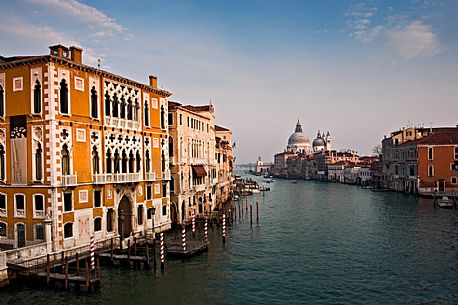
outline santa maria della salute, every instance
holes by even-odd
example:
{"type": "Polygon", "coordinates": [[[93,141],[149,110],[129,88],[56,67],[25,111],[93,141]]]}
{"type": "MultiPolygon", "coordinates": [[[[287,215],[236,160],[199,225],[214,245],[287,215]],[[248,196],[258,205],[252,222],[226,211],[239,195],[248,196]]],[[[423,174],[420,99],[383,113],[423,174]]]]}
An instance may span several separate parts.
{"type": "Polygon", "coordinates": [[[296,125],[295,131],[289,138],[287,148],[287,152],[298,153],[304,153],[309,154],[315,152],[331,150],[331,137],[329,131],[326,133],[320,134],[320,131],[318,131],[316,139],[315,138],[311,146],[310,142],[307,136],[302,132],[302,126],[299,120],[296,125]]]}

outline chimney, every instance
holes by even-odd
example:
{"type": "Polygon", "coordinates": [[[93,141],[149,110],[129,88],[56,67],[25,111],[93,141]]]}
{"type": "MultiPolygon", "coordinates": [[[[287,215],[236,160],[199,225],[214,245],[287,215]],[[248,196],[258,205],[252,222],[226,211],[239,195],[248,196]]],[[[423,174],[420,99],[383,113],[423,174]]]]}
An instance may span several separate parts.
{"type": "Polygon", "coordinates": [[[50,47],[50,54],[56,56],[68,58],[69,57],[69,53],[68,48],[60,44],[57,45],[51,46],[50,47]]]}
{"type": "Polygon", "coordinates": [[[157,88],[157,76],[153,75],[150,75],[149,78],[149,85],[153,88],[157,88]]]}
{"type": "Polygon", "coordinates": [[[70,49],[71,55],[71,59],[76,62],[81,63],[82,63],[82,54],[83,50],[80,48],[75,46],[71,46],[70,49]]]}

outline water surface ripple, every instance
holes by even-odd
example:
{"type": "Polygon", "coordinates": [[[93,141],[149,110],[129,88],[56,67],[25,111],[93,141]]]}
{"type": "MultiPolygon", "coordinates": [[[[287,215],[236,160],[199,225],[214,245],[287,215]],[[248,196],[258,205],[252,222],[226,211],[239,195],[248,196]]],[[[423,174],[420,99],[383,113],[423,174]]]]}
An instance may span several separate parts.
{"type": "Polygon", "coordinates": [[[164,274],[118,267],[107,267],[102,270],[102,287],[100,291],[92,294],[40,290],[24,287],[13,288],[0,293],[0,302],[6,304],[232,304],[439,304],[458,304],[458,272],[457,267],[458,225],[458,211],[434,209],[430,201],[393,193],[377,193],[347,185],[301,181],[295,184],[285,180],[278,180],[271,184],[272,191],[264,195],[251,196],[250,200],[260,200],[260,223],[249,227],[249,219],[238,220],[229,231],[226,246],[222,245],[219,229],[209,230],[211,244],[209,253],[187,260],[168,260],[164,274]]]}

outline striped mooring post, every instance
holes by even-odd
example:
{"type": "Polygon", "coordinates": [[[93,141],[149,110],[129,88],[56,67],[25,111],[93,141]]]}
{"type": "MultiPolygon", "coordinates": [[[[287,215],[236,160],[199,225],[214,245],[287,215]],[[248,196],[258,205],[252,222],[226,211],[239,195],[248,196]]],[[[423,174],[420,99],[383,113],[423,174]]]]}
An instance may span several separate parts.
{"type": "Polygon", "coordinates": [[[160,252],[161,270],[163,270],[164,269],[165,257],[164,238],[164,234],[162,231],[160,234],[160,252]]]}
{"type": "Polygon", "coordinates": [[[208,242],[208,221],[209,220],[205,219],[204,228],[205,241],[208,242]]]}
{"type": "Polygon", "coordinates": [[[192,233],[194,239],[195,237],[196,226],[195,221],[195,213],[193,213],[192,216],[192,233]]]}
{"type": "Polygon", "coordinates": [[[225,244],[226,232],[226,216],[227,215],[223,214],[222,223],[222,238],[223,244],[225,244]]]}
{"type": "Polygon", "coordinates": [[[91,235],[90,240],[90,253],[91,265],[91,269],[95,269],[95,239],[94,235],[91,235]]]}
{"type": "Polygon", "coordinates": [[[186,251],[186,229],[184,225],[183,224],[182,231],[182,245],[183,251],[186,251]]]}

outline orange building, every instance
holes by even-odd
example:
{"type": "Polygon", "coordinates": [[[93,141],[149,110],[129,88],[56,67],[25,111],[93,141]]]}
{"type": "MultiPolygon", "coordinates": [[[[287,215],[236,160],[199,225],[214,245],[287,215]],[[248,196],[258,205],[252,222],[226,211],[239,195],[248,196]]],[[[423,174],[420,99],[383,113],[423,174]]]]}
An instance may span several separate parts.
{"type": "Polygon", "coordinates": [[[157,87],[157,77],[149,76],[149,84],[144,84],[92,67],[82,64],[83,50],[77,47],[67,48],[61,45],[51,46],[49,55],[37,56],[0,57],[0,245],[5,249],[46,242],[48,251],[57,251],[89,243],[91,234],[98,240],[108,239],[122,234],[126,237],[142,234],[154,226],[157,231],[170,228],[168,144],[168,97],[172,94],[157,87]]]}
{"type": "Polygon", "coordinates": [[[436,191],[440,194],[452,194],[456,195],[458,192],[458,128],[454,131],[442,132],[434,133],[427,137],[422,139],[417,143],[418,149],[418,177],[419,183],[418,188],[419,194],[426,195],[431,195],[436,191]]]}

